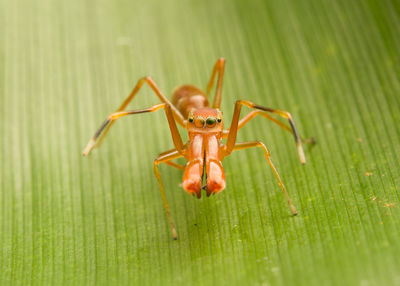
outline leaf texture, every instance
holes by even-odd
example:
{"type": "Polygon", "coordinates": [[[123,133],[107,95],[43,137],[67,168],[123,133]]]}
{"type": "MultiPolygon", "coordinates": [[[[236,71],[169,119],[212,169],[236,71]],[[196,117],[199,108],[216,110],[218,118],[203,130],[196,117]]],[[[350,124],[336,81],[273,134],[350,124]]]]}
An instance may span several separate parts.
{"type": "MultiPolygon", "coordinates": [[[[400,285],[399,197],[400,173],[400,6],[398,1],[381,0],[349,1],[293,1],[180,1],[76,1],[14,1],[0,0],[0,11],[0,285],[308,285],[400,285]],[[107,115],[120,105],[140,77],[150,74],[167,96],[178,84],[191,83],[205,89],[214,62],[222,56],[227,59],[223,90],[222,109],[228,126],[236,99],[248,99],[258,104],[290,111],[303,137],[315,137],[318,143],[314,147],[304,146],[308,164],[300,166],[292,136],[261,117],[254,120],[240,131],[238,141],[262,140],[271,151],[272,158],[299,212],[298,217],[292,217],[279,187],[260,150],[248,150],[235,153],[224,161],[227,189],[218,196],[196,200],[181,189],[182,171],[161,165],[162,176],[180,240],[172,241],[152,167],[154,157],[173,146],[165,116],[162,112],[121,119],[113,127],[102,146],[86,159],[81,156],[81,150],[107,115]]],[[[146,86],[130,105],[131,109],[147,107],[159,101],[146,86]]]]}

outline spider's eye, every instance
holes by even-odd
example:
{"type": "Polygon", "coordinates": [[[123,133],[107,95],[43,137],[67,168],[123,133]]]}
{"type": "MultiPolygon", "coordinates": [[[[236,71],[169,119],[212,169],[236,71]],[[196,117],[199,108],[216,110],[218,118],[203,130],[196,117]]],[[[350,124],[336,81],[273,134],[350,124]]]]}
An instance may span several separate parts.
{"type": "Polygon", "coordinates": [[[196,127],[200,128],[204,127],[205,121],[203,117],[199,116],[200,117],[196,117],[194,120],[194,123],[196,127]]]}
{"type": "Polygon", "coordinates": [[[193,123],[194,121],[193,117],[190,117],[189,120],[190,123],[193,123]]]}
{"type": "Polygon", "coordinates": [[[218,118],[217,121],[219,123],[221,123],[222,119],[220,118],[218,118]]]}
{"type": "Polygon", "coordinates": [[[208,117],[206,121],[207,126],[210,127],[214,127],[216,124],[216,119],[213,117],[208,117]]]}

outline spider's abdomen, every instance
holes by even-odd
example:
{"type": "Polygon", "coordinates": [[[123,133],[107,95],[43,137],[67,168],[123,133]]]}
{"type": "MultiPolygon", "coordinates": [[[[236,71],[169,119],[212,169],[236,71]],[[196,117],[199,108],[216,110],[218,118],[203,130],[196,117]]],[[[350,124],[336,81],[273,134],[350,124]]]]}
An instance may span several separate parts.
{"type": "Polygon", "coordinates": [[[209,106],[209,103],[207,99],[202,90],[194,86],[190,85],[182,85],[175,89],[173,93],[171,101],[174,106],[181,112],[183,116],[187,119],[190,110],[203,108],[209,106]]]}

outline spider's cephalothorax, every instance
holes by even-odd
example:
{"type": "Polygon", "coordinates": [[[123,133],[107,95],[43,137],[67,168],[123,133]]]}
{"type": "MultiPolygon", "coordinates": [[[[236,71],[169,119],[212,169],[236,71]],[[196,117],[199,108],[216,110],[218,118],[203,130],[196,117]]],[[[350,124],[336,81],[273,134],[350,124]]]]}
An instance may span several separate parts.
{"type": "Polygon", "coordinates": [[[222,114],[220,110],[225,59],[219,58],[215,65],[205,93],[200,89],[191,85],[183,85],[174,90],[171,101],[163,94],[152,79],[148,77],[141,78],[136,85],[131,93],[116,112],[110,114],[89,142],[83,151],[83,155],[88,155],[93,148],[99,145],[109,129],[118,118],[139,113],[154,112],[160,109],[165,109],[175,149],[161,153],[154,162],[154,172],[158,181],[164,206],[174,239],[177,239],[177,234],[169,209],[159,170],[159,164],[163,163],[184,170],[183,179],[183,187],[185,191],[200,198],[202,189],[206,190],[207,195],[215,194],[225,189],[225,174],[221,163],[223,159],[234,151],[255,147],[261,148],[268,163],[272,169],[285,196],[293,214],[297,214],[284,185],[270,158],[270,154],[266,146],[260,141],[237,143],[236,139],[237,131],[252,119],[258,115],[270,120],[294,135],[301,163],[305,164],[305,158],[301,144],[302,141],[314,144],[313,140],[303,140],[298,134],[291,116],[288,112],[261,106],[246,100],[240,100],[236,101],[234,112],[230,128],[224,130],[222,114]],[[126,107],[140,89],[144,83],[148,84],[162,102],[145,109],[126,111],[126,107]],[[187,143],[183,144],[176,122],[188,131],[189,139],[187,143]],[[217,78],[216,91],[212,106],[209,103],[209,96],[214,84],[215,77],[217,78]],[[253,110],[239,120],[240,112],[243,105],[253,110]],[[183,156],[189,162],[184,166],[172,161],[183,156]],[[277,115],[289,121],[288,125],[270,115],[277,115]],[[226,144],[221,144],[223,138],[226,138],[226,144]]]}

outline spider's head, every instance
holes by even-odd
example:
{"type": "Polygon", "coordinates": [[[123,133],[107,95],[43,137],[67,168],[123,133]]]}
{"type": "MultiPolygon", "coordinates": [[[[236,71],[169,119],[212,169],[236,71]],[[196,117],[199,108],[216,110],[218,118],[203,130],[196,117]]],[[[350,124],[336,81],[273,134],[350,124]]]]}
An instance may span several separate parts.
{"type": "Polygon", "coordinates": [[[223,132],[223,122],[222,113],[219,109],[207,108],[202,108],[200,109],[194,109],[189,112],[188,117],[187,124],[187,128],[189,132],[223,132]]]}

